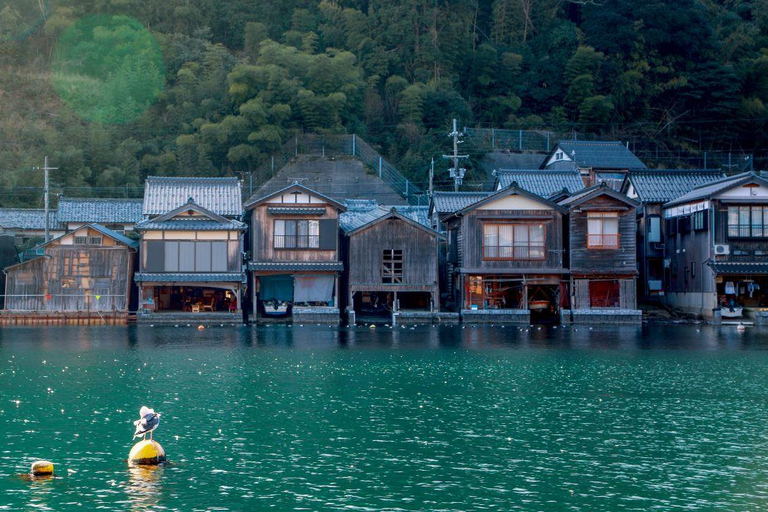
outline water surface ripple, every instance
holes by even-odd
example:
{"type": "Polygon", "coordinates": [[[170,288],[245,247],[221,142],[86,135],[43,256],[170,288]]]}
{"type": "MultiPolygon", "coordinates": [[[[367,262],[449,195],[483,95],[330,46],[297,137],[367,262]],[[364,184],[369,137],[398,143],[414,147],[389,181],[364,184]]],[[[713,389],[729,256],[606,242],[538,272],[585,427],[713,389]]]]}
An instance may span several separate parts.
{"type": "Polygon", "coordinates": [[[768,332],[754,328],[740,334],[732,327],[661,326],[637,328],[539,328],[495,327],[335,328],[299,325],[292,327],[169,327],[5,328],[0,331],[0,430],[5,441],[0,449],[0,510],[215,511],[268,510],[433,511],[504,510],[612,511],[617,510],[765,510],[768,506],[768,332]],[[133,420],[144,403],[163,413],[157,436],[173,464],[158,469],[130,468],[124,463],[132,443],[133,420]],[[37,457],[57,462],[57,479],[29,481],[19,477],[37,457]]]}

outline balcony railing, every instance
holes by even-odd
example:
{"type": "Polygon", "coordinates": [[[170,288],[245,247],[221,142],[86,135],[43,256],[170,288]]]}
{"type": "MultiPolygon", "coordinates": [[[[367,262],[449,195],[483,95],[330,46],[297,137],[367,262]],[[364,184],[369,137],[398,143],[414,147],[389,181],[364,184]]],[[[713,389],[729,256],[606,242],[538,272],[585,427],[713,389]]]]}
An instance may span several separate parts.
{"type": "Polygon", "coordinates": [[[758,224],[728,224],[728,237],[733,238],[764,238],[768,237],[768,225],[758,224]]]}
{"type": "Polygon", "coordinates": [[[319,235],[274,235],[274,249],[315,249],[319,248],[319,235]]]}
{"type": "Polygon", "coordinates": [[[587,234],[587,244],[588,248],[601,249],[614,249],[619,248],[620,234],[587,234]]]}
{"type": "Polygon", "coordinates": [[[488,260],[544,260],[546,257],[545,243],[527,243],[525,244],[515,244],[511,246],[503,246],[487,245],[483,246],[483,259],[488,260]]]}

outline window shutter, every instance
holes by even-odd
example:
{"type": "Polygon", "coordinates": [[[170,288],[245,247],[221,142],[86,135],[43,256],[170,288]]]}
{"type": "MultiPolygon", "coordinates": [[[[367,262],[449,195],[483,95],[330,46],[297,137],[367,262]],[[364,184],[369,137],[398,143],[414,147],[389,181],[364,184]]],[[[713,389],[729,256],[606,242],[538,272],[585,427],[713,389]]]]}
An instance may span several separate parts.
{"type": "Polygon", "coordinates": [[[319,250],[336,250],[337,246],[338,232],[337,219],[321,219],[319,227],[319,250]]]}
{"type": "Polygon", "coordinates": [[[164,241],[147,241],[145,246],[146,250],[144,270],[146,272],[163,272],[164,270],[165,257],[164,252],[164,241]]]}

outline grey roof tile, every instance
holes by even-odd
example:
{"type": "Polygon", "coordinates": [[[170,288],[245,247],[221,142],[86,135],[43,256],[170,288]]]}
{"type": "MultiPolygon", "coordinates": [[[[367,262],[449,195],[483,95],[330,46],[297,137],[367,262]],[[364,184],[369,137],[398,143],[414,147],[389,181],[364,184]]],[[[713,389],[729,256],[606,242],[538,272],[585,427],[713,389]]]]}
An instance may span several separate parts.
{"type": "Polygon", "coordinates": [[[106,224],[110,223],[132,224],[141,220],[143,199],[111,198],[82,198],[60,197],[58,207],[58,218],[60,222],[67,223],[74,222],[106,224]]]}
{"type": "Polygon", "coordinates": [[[225,223],[223,223],[212,220],[188,219],[174,219],[161,222],[156,222],[151,219],[139,222],[135,226],[137,230],[154,230],[177,231],[182,230],[205,231],[230,230],[242,230],[246,228],[245,224],[236,220],[229,220],[225,223]]]}
{"type": "Polygon", "coordinates": [[[151,176],[146,179],[143,206],[143,214],[148,216],[164,214],[187,203],[189,198],[193,198],[195,203],[213,212],[223,216],[236,217],[242,215],[242,201],[241,184],[237,178],[170,177],[155,177],[151,176]]]}
{"type": "Polygon", "coordinates": [[[497,179],[502,188],[506,188],[516,182],[519,188],[523,189],[542,197],[547,198],[566,189],[571,194],[586,188],[582,178],[577,170],[514,170],[500,169],[496,171],[497,179]]]}
{"type": "Polygon", "coordinates": [[[245,277],[245,273],[135,273],[135,280],[138,282],[169,282],[173,283],[194,282],[244,282],[245,277]]]}
{"type": "Polygon", "coordinates": [[[743,273],[764,275],[768,274],[768,263],[764,262],[710,262],[709,265],[716,274],[738,274],[743,273]]]}
{"type": "MultiPolygon", "coordinates": [[[[0,208],[0,227],[5,229],[32,230],[45,230],[45,215],[43,209],[11,208],[0,208]]],[[[58,219],[58,215],[55,209],[49,212],[49,228],[57,230],[64,229],[58,219]]]]}
{"type": "Polygon", "coordinates": [[[248,262],[248,270],[275,271],[343,271],[343,262],[337,261],[331,262],[248,262]]]}
{"type": "Polygon", "coordinates": [[[449,214],[463,209],[470,205],[491,195],[493,192],[434,192],[432,201],[435,211],[439,214],[449,214]]]}
{"type": "Polygon", "coordinates": [[[677,169],[663,170],[652,170],[630,171],[627,178],[641,203],[665,203],[673,200],[689,192],[698,186],[724,178],[724,174],[720,171],[714,170],[688,169],[677,169]]]}
{"type": "MultiPolygon", "coordinates": [[[[620,141],[595,141],[561,140],[552,152],[552,154],[560,147],[572,160],[575,152],[575,160],[580,167],[590,167],[596,169],[642,169],[646,168],[645,164],[636,156],[620,141]]],[[[571,165],[571,162],[566,162],[571,165]]]]}
{"type": "Polygon", "coordinates": [[[398,214],[424,226],[429,228],[428,207],[424,206],[390,205],[378,205],[375,201],[359,200],[346,201],[347,211],[340,215],[339,224],[343,231],[349,232],[359,228],[377,220],[382,217],[388,215],[393,208],[398,214]]]}
{"type": "Polygon", "coordinates": [[[743,181],[747,182],[754,178],[758,180],[765,181],[765,179],[753,172],[745,172],[705,183],[698,186],[689,192],[680,196],[665,204],[665,206],[672,206],[698,200],[710,198],[718,193],[738,184],[743,181]]]}

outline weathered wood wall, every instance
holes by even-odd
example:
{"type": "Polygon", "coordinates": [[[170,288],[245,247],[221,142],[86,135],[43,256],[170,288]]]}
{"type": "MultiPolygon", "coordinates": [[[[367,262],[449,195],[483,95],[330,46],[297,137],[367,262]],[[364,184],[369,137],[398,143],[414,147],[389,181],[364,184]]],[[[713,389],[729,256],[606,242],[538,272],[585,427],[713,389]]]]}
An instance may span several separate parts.
{"type": "MultiPolygon", "coordinates": [[[[265,203],[252,210],[251,217],[251,225],[252,261],[277,261],[284,262],[289,261],[304,262],[327,261],[339,261],[338,234],[338,210],[330,205],[325,205],[325,213],[321,215],[295,215],[285,216],[268,214],[267,208],[276,205],[265,203]],[[335,220],[334,232],[336,233],[336,248],[332,250],[308,249],[277,249],[273,248],[274,221],[279,219],[286,220],[321,220],[321,230],[323,229],[322,220],[335,220]]],[[[322,205],[313,203],[304,205],[298,204],[291,204],[292,207],[306,206],[315,208],[322,205]]]]}
{"type": "Polygon", "coordinates": [[[563,269],[563,236],[562,215],[556,210],[482,210],[478,209],[468,213],[462,220],[460,237],[459,263],[462,268],[487,270],[512,269],[530,270],[534,271],[538,269],[563,269]],[[483,260],[483,221],[488,222],[506,222],[540,224],[545,225],[545,248],[546,254],[544,260],[483,260]]]}
{"type": "Polygon", "coordinates": [[[387,219],[350,236],[348,266],[349,264],[349,285],[371,284],[382,285],[382,273],[383,251],[391,249],[403,251],[403,285],[387,285],[388,289],[413,285],[432,287],[438,283],[438,240],[437,236],[399,219],[387,219]]]}
{"type": "Polygon", "coordinates": [[[602,195],[579,205],[570,212],[569,219],[569,239],[570,271],[575,272],[605,272],[632,273],[636,271],[637,263],[636,234],[636,210],[625,203],[609,196],[602,195]],[[623,208],[619,213],[619,247],[615,249],[606,249],[588,248],[588,210],[607,211],[612,208],[623,208]]]}

